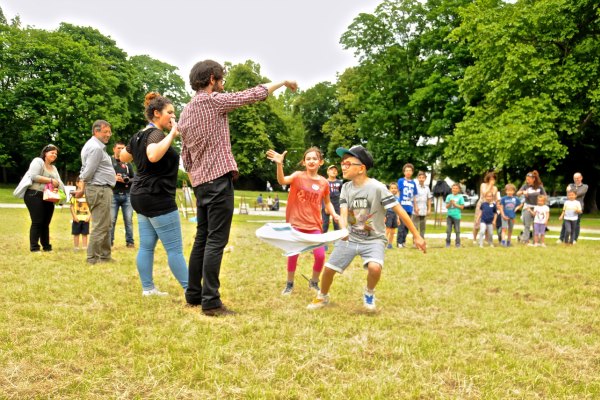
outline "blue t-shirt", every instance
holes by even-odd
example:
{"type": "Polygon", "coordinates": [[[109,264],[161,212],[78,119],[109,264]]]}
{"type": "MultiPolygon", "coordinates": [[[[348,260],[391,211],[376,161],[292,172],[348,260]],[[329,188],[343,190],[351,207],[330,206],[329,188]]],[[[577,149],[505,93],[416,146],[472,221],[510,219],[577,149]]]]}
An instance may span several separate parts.
{"type": "Polygon", "coordinates": [[[494,219],[494,217],[497,211],[497,208],[495,203],[491,203],[485,202],[481,204],[480,208],[482,212],[481,215],[481,222],[485,223],[486,224],[492,224],[494,219]]]}
{"type": "Polygon", "coordinates": [[[411,216],[413,212],[414,203],[414,199],[416,192],[416,183],[413,179],[400,178],[398,181],[399,198],[399,202],[406,212],[411,216]]]}
{"type": "Polygon", "coordinates": [[[505,196],[501,198],[500,203],[503,208],[504,215],[510,219],[515,219],[516,217],[515,209],[522,203],[517,197],[513,196],[505,196]]]}
{"type": "Polygon", "coordinates": [[[457,219],[461,219],[461,209],[457,207],[451,206],[450,205],[450,200],[454,200],[455,204],[460,205],[464,205],[464,199],[462,195],[460,194],[455,195],[451,194],[448,194],[446,198],[447,211],[447,215],[450,217],[457,219]]]}

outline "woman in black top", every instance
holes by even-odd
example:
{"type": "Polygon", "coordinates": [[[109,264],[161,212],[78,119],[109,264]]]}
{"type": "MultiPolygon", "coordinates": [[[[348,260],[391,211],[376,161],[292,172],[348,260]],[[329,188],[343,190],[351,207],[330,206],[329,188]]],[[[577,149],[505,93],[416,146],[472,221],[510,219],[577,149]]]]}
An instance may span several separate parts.
{"type": "Polygon", "coordinates": [[[168,295],[158,290],[154,284],[152,274],[153,270],[154,252],[158,239],[160,239],[167,253],[169,266],[173,274],[185,290],[188,284],[188,271],[183,252],[180,217],[175,199],[177,178],[179,167],[179,154],[171,145],[175,138],[179,136],[173,104],[169,99],[155,92],[151,92],[145,96],[145,113],[149,123],[147,127],[134,135],[126,148],[120,155],[121,161],[126,162],[133,160],[137,168],[137,173],[133,179],[130,194],[132,207],[137,213],[140,245],[136,261],[144,296],[160,295],[168,295]],[[164,134],[164,130],[171,130],[168,134],[164,134]]]}

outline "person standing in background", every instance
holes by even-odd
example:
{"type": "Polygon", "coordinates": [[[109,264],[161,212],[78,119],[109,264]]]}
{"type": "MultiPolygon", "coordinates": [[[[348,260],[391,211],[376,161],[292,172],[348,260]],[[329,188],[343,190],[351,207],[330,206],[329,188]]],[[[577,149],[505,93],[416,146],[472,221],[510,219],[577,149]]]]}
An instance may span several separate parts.
{"type": "Polygon", "coordinates": [[[133,166],[129,163],[122,162],[119,157],[121,152],[125,147],[125,142],[118,140],[113,147],[113,155],[111,159],[115,173],[116,183],[113,189],[113,194],[111,210],[111,218],[112,222],[111,235],[111,246],[114,246],[114,235],[119,209],[122,209],[123,220],[125,227],[125,233],[126,245],[129,249],[135,247],[133,235],[133,224],[132,220],[133,214],[133,209],[130,200],[130,191],[131,181],[134,176],[133,166]]]}
{"type": "MultiPolygon", "coordinates": [[[[586,194],[588,190],[588,185],[582,183],[583,177],[581,173],[576,172],[573,177],[574,182],[567,186],[567,192],[575,190],[576,196],[576,200],[580,202],[582,211],[584,207],[584,199],[586,194]]],[[[582,214],[577,214],[578,218],[575,225],[575,230],[573,234],[573,243],[577,243],[576,242],[579,236],[580,230],[580,223],[582,214]]],[[[560,237],[557,243],[565,242],[565,227],[564,222],[561,228],[560,237]]]]}
{"type": "Polygon", "coordinates": [[[30,235],[30,252],[40,252],[40,247],[45,251],[51,251],[52,247],[50,241],[49,226],[53,216],[55,203],[43,200],[43,192],[46,184],[50,184],[56,189],[61,188],[64,192],[64,185],[61,180],[57,168],[53,165],[58,156],[58,148],[50,143],[42,149],[40,156],[33,159],[28,170],[27,174],[31,177],[32,183],[27,189],[23,198],[31,218],[30,235]]]}
{"type": "Polygon", "coordinates": [[[92,216],[93,224],[87,249],[87,264],[93,264],[114,261],[111,256],[111,243],[110,239],[111,227],[111,217],[110,212],[113,195],[112,189],[116,184],[115,172],[112,165],[111,159],[106,150],[106,145],[109,141],[112,134],[111,126],[106,120],[98,120],[93,123],[92,130],[92,136],[86,143],[81,151],[82,166],[79,177],[82,182],[81,187],[75,191],[74,196],[79,199],[85,194],[92,216]]]}
{"type": "Polygon", "coordinates": [[[532,209],[537,205],[537,197],[540,195],[546,195],[545,189],[537,171],[534,170],[526,174],[526,183],[521,187],[517,193],[517,196],[524,196],[524,201],[522,211],[522,217],[524,228],[523,232],[521,235],[520,239],[523,244],[529,244],[531,237],[531,231],[534,218],[530,211],[532,209]]]}
{"type": "MultiPolygon", "coordinates": [[[[414,165],[408,163],[403,166],[403,171],[404,177],[398,180],[399,202],[411,219],[416,202],[415,193],[416,195],[416,183],[412,178],[414,171],[414,165]]],[[[397,248],[404,248],[408,231],[407,225],[401,220],[398,228],[397,239],[397,248]]]]}
{"type": "MultiPolygon", "coordinates": [[[[343,184],[343,180],[337,178],[338,172],[338,168],[334,165],[330,165],[327,169],[327,181],[329,185],[329,190],[330,200],[338,216],[340,212],[340,207],[339,203],[341,188],[343,184]]],[[[322,212],[323,226],[322,233],[328,232],[330,221],[330,215],[328,214],[324,204],[323,204],[322,208],[322,212]]],[[[335,230],[339,230],[339,223],[332,218],[333,228],[335,230]]]]}
{"type": "Polygon", "coordinates": [[[426,177],[426,173],[423,171],[418,171],[415,200],[416,205],[414,210],[413,221],[423,239],[425,237],[427,217],[431,212],[431,205],[433,196],[429,187],[425,185],[426,177]]]}

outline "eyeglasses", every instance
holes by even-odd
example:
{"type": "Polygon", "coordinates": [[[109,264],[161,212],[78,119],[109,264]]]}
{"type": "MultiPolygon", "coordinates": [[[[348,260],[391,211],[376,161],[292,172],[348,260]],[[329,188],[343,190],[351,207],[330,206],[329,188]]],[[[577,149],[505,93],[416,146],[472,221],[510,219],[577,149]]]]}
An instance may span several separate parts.
{"type": "Polygon", "coordinates": [[[342,168],[350,168],[352,166],[360,166],[364,164],[359,163],[346,162],[342,162],[341,165],[342,168]]]}

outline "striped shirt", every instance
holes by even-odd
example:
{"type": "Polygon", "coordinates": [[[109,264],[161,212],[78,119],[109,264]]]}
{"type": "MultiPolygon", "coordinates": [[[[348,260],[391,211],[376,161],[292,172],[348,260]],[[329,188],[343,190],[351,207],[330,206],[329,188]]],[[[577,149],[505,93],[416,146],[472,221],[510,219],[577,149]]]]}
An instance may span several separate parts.
{"type": "Polygon", "coordinates": [[[231,150],[231,142],[228,121],[228,113],[242,106],[266,99],[269,93],[265,86],[260,85],[240,92],[230,93],[213,92],[209,94],[202,90],[197,91],[192,100],[185,106],[177,126],[182,138],[182,149],[181,153],[183,164],[190,177],[193,187],[197,186],[215,179],[224,175],[231,171],[238,171],[237,166],[231,150]]]}

